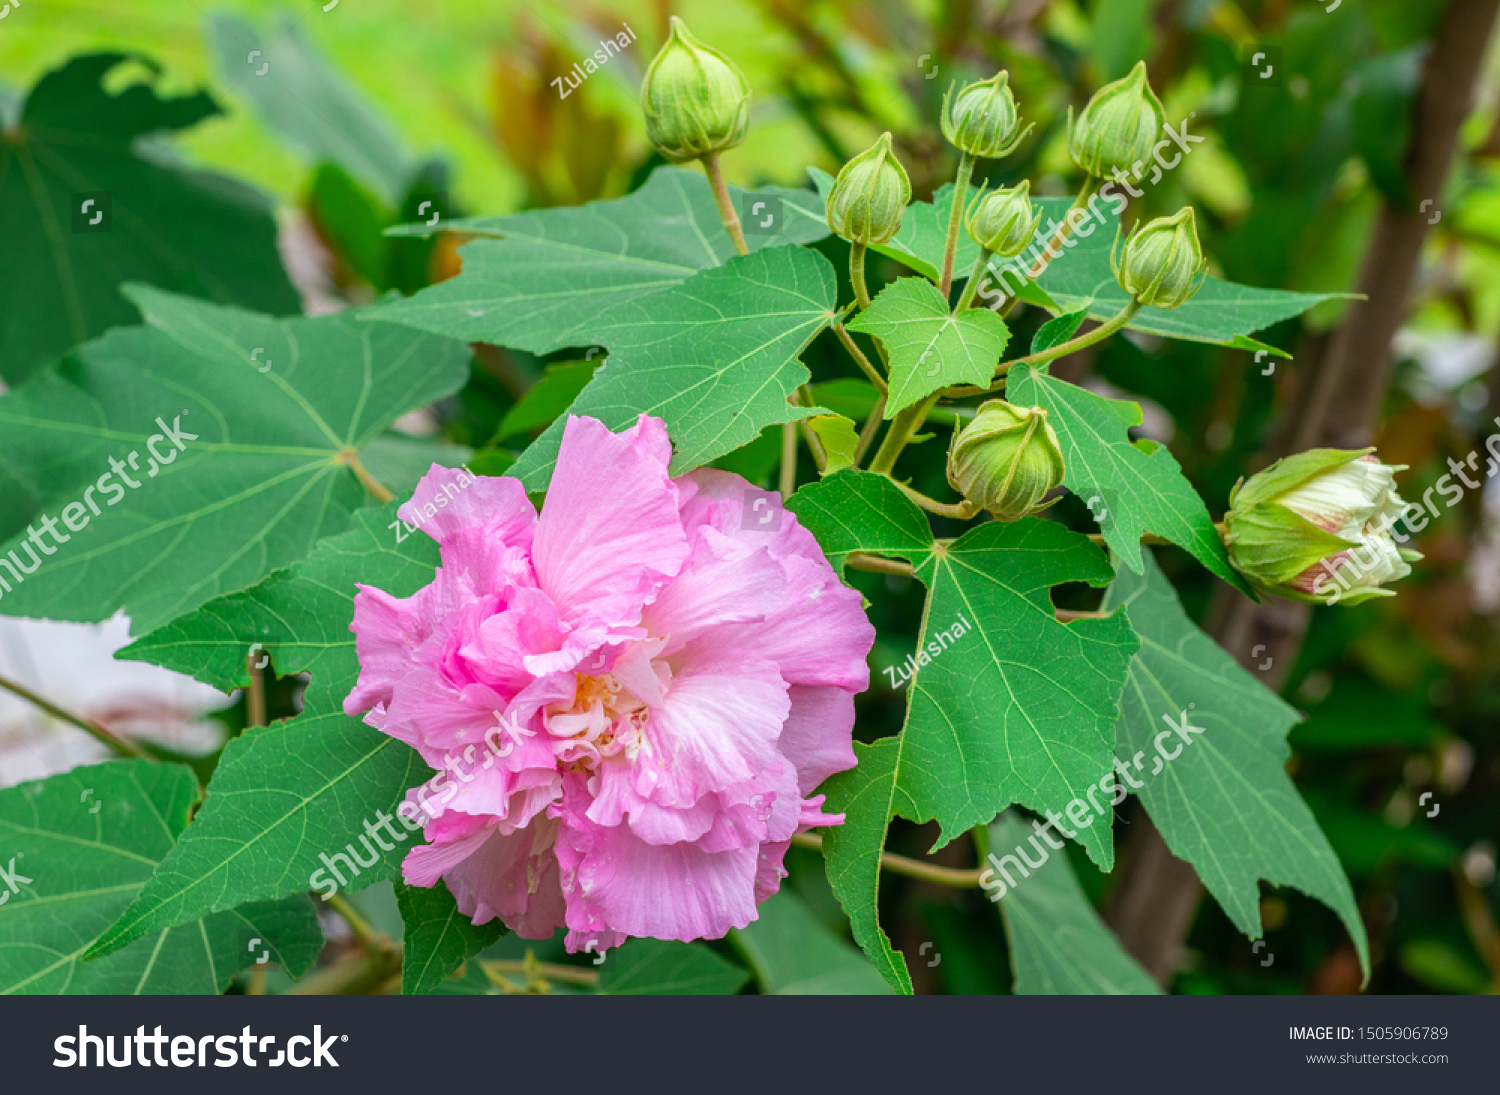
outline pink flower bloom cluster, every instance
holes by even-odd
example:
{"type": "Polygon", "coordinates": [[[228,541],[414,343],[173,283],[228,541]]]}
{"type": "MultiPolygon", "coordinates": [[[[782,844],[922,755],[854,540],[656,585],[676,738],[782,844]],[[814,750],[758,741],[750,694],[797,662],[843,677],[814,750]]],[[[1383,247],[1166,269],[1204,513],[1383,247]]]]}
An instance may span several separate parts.
{"type": "Polygon", "coordinates": [[[812,793],[828,775],[852,767],[853,696],[867,687],[873,632],[856,593],[838,581],[811,534],[769,495],[732,474],[707,470],[670,478],[671,446],[662,421],[645,416],[618,436],[594,419],[570,417],[540,518],[515,478],[478,478],[466,490],[445,494],[440,485],[451,473],[434,466],[399,514],[429,532],[442,547],[434,582],[406,600],[361,585],[353,625],[362,674],[344,709],[414,748],[438,771],[507,727],[505,748],[478,751],[486,764],[465,770],[455,792],[433,799],[422,793],[426,845],[412,849],[402,865],[407,883],[428,888],[443,878],[462,912],[479,924],[497,917],[523,938],[544,938],[565,924],[569,949],[601,952],[631,936],[686,940],[716,938],[755,919],[757,905],[778,889],[789,839],[802,828],[840,823],[812,793]]]}

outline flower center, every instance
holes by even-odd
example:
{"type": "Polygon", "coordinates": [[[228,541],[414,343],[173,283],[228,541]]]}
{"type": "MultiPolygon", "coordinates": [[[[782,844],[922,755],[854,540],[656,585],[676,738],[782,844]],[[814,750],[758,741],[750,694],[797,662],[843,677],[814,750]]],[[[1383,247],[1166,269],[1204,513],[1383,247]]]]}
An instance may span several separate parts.
{"type": "Polygon", "coordinates": [[[570,704],[550,704],[545,710],[545,724],[551,737],[554,753],[561,765],[589,771],[596,770],[603,759],[623,752],[633,761],[642,744],[642,734],[649,717],[649,709],[612,674],[599,676],[577,675],[574,701],[570,704]]]}

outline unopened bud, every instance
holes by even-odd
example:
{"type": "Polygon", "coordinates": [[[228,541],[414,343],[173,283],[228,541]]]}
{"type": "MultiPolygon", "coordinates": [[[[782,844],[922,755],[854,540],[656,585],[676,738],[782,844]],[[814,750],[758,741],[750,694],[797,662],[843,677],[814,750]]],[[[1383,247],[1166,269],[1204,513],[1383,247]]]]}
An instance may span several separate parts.
{"type": "Polygon", "coordinates": [[[1014,187],[995,191],[980,196],[968,221],[968,231],[974,242],[987,251],[1008,258],[1019,254],[1027,248],[1034,237],[1042,215],[1034,212],[1029,193],[1030,182],[1024,180],[1014,187]]]}
{"type": "Polygon", "coordinates": [[[911,187],[907,174],[893,153],[891,133],[886,132],[870,148],[851,159],[839,172],[828,200],[827,217],[830,228],[838,235],[854,243],[866,245],[883,243],[893,237],[899,229],[903,212],[911,198],[911,187]]]}
{"type": "Polygon", "coordinates": [[[1033,127],[1018,133],[1019,117],[1016,102],[1008,86],[1008,72],[1001,71],[990,79],[969,84],[962,88],[955,98],[951,85],[945,96],[940,125],[945,138],[958,149],[977,157],[1000,158],[1009,155],[1033,127]]]}
{"type": "Polygon", "coordinates": [[[672,17],[670,37],[651,62],[642,85],[641,100],[649,139],[668,161],[678,164],[730,149],[742,142],[748,129],[749,84],[731,59],[693,38],[680,18],[672,17]]]}
{"type": "Polygon", "coordinates": [[[1124,241],[1123,258],[1118,258],[1119,239],[1111,250],[1111,263],[1117,280],[1126,293],[1141,304],[1166,309],[1178,307],[1195,295],[1204,281],[1200,277],[1207,265],[1197,234],[1194,210],[1189,205],[1170,217],[1154,219],[1143,227],[1137,226],[1124,241]]]}
{"type": "Polygon", "coordinates": [[[1148,162],[1162,135],[1165,119],[1162,104],[1149,86],[1144,62],[1138,62],[1128,76],[1099,88],[1075,121],[1070,107],[1068,127],[1069,152],[1078,166],[1092,176],[1104,178],[1115,166],[1131,170],[1137,162],[1148,162]]]}
{"type": "Polygon", "coordinates": [[[947,466],[947,479],[967,500],[1002,521],[1014,521],[1047,508],[1043,497],[1062,483],[1065,468],[1058,439],[1042,408],[1018,406],[997,398],[980,405],[973,420],[954,435],[947,466]]]}
{"type": "Polygon", "coordinates": [[[1224,524],[1224,538],[1232,565],[1258,590],[1297,601],[1326,604],[1356,604],[1369,598],[1395,595],[1381,586],[1411,573],[1409,564],[1422,556],[1397,546],[1390,530],[1406,505],[1395,492],[1394,473],[1403,467],[1384,464],[1368,450],[1316,449],[1286,458],[1234,486],[1224,524]]]}

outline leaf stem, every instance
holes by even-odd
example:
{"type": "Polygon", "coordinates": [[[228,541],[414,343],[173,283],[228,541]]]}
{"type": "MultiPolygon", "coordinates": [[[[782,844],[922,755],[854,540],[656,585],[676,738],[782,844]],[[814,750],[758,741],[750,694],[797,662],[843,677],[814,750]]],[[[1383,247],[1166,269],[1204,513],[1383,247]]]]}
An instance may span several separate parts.
{"type": "Polygon", "coordinates": [[[914,569],[910,564],[901,560],[890,559],[862,552],[852,552],[845,558],[845,565],[857,569],[875,573],[896,574],[910,577],[914,575],[914,569]]]}
{"type": "Polygon", "coordinates": [[[934,392],[923,399],[897,412],[885,437],[870,466],[871,471],[881,474],[889,475],[898,457],[913,435],[919,429],[940,393],[934,392]]]}
{"type": "Polygon", "coordinates": [[[528,976],[534,974],[557,981],[591,988],[597,986],[599,979],[599,972],[563,964],[518,960],[483,960],[480,964],[487,974],[502,976],[506,974],[528,976]]]}
{"type": "Polygon", "coordinates": [[[779,483],[779,491],[783,501],[789,499],[796,489],[797,459],[798,444],[796,423],[783,423],[781,457],[779,483]]]}
{"type": "Polygon", "coordinates": [[[352,450],[347,450],[344,455],[345,461],[362,484],[382,505],[394,499],[394,494],[370,474],[352,450]]]}
{"type": "Polygon", "coordinates": [[[85,732],[123,757],[143,759],[155,759],[138,746],[109,730],[97,722],[73,714],[30,691],[22,685],[0,675],[0,687],[52,716],[85,732]]]}
{"type": "Polygon", "coordinates": [[[861,463],[875,436],[883,419],[883,414],[887,399],[887,393],[881,392],[870,414],[863,425],[855,453],[854,464],[857,468],[861,463]]]}
{"type": "Polygon", "coordinates": [[[336,893],[326,899],[328,906],[340,915],[347,923],[364,951],[371,955],[389,953],[393,948],[392,941],[372,927],[345,897],[336,893]]]}
{"type": "Polygon", "coordinates": [[[841,321],[832,325],[835,333],[875,388],[883,395],[888,391],[887,383],[854,341],[841,321]]]}
{"type": "Polygon", "coordinates": [[[901,482],[895,481],[904,494],[924,510],[943,516],[963,520],[969,520],[978,515],[981,510],[966,498],[955,504],[941,503],[901,482]]]}
{"type": "Polygon", "coordinates": [[[249,681],[246,691],[246,728],[267,726],[267,713],[264,683],[264,671],[256,659],[256,655],[253,651],[247,655],[247,668],[249,675],[249,681]]]}
{"type": "Polygon", "coordinates": [[[954,314],[957,315],[970,307],[986,271],[987,265],[994,252],[981,248],[979,256],[962,294],[954,309],[954,314]]]}
{"type": "Polygon", "coordinates": [[[1138,301],[1131,300],[1118,314],[1091,331],[1046,350],[1007,362],[1002,363],[999,370],[1007,370],[1014,365],[1040,365],[1065,356],[1104,340],[1126,326],[1143,307],[1138,301]]]}
{"type": "Polygon", "coordinates": [[[953,200],[947,232],[939,289],[946,301],[950,291],[959,235],[962,225],[966,195],[975,163],[975,156],[965,151],[961,156],[956,173],[954,184],[953,200]]]}
{"type": "Polygon", "coordinates": [[[709,153],[701,158],[713,192],[721,220],[739,255],[745,255],[749,250],[742,231],[740,220],[731,200],[722,175],[718,153],[709,153]]]}
{"type": "MultiPolygon", "coordinates": [[[[949,868],[927,863],[893,853],[882,852],[879,861],[881,868],[901,875],[956,888],[977,888],[984,868],[962,869],[949,868]]],[[[792,844],[821,850],[824,844],[821,836],[810,832],[793,834],[792,844]]]]}

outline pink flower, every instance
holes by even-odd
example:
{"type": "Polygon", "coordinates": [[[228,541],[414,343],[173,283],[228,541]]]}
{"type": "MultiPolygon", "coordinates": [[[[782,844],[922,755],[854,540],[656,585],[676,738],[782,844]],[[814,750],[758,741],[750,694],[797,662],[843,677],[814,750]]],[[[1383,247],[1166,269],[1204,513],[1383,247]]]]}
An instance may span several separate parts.
{"type": "Polygon", "coordinates": [[[750,922],[784,876],[783,855],[795,831],[840,823],[812,793],[828,775],[852,767],[853,696],[868,686],[867,656],[875,637],[856,593],[838,581],[814,539],[775,498],[734,475],[707,469],[670,479],[671,446],[662,421],[645,416],[619,436],[594,419],[570,417],[540,518],[515,478],[475,478],[434,466],[399,513],[439,541],[442,563],[432,583],[404,601],[361,585],[353,625],[362,674],[344,710],[417,749],[440,775],[410,793],[402,811],[422,818],[428,844],[412,849],[402,865],[407,883],[430,887],[443,877],[463,913],[479,924],[497,917],[524,938],[543,938],[565,924],[569,949],[600,952],[632,935],[672,939],[717,938],[750,922]]]}

